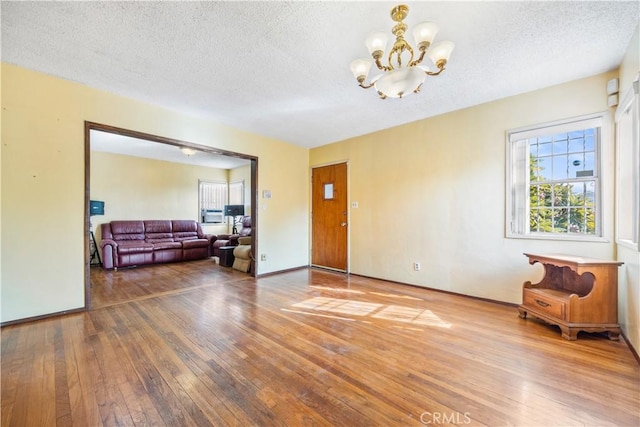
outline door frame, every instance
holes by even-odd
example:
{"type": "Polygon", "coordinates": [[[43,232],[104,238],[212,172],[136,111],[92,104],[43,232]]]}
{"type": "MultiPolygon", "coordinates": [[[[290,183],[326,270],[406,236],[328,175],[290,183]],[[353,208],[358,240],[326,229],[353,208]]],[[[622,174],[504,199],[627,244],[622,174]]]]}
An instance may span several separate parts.
{"type": "Polygon", "coordinates": [[[313,267],[326,269],[343,273],[350,274],[351,269],[350,267],[351,213],[350,204],[351,206],[350,195],[350,165],[349,160],[341,160],[313,165],[310,167],[309,176],[310,193],[309,201],[310,205],[309,212],[309,266],[313,267]],[[337,165],[340,164],[345,164],[347,169],[346,185],[347,215],[347,226],[346,271],[320,266],[316,266],[312,264],[313,236],[313,170],[319,168],[329,166],[337,165]]]}
{"type": "MultiPolygon", "coordinates": [[[[85,298],[85,310],[91,309],[90,262],[90,214],[89,210],[90,198],[90,176],[91,130],[93,130],[146,140],[157,143],[189,148],[214,154],[222,155],[250,160],[251,175],[250,182],[251,189],[250,194],[252,224],[251,243],[254,253],[258,253],[258,211],[257,206],[258,172],[258,157],[185,141],[136,131],[89,121],[84,121],[84,147],[85,153],[84,160],[85,168],[84,172],[85,190],[84,210],[85,272],[85,284],[84,288],[85,298]]],[[[251,269],[251,276],[257,277],[257,263],[253,263],[254,268],[251,269]]]]}

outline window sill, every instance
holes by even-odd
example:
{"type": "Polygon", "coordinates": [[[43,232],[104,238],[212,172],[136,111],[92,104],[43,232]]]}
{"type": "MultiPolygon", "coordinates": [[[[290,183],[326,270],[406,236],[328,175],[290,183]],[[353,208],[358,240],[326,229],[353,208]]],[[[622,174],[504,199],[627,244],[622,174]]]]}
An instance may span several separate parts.
{"type": "Polygon", "coordinates": [[[630,240],[618,239],[617,238],[616,243],[620,246],[625,247],[629,249],[633,250],[637,252],[640,252],[640,245],[638,242],[634,242],[630,240]]]}
{"type": "Polygon", "coordinates": [[[608,243],[612,241],[604,237],[598,236],[563,235],[557,235],[535,234],[509,234],[509,232],[506,236],[507,238],[518,239],[541,240],[555,241],[578,242],[608,243]]]}

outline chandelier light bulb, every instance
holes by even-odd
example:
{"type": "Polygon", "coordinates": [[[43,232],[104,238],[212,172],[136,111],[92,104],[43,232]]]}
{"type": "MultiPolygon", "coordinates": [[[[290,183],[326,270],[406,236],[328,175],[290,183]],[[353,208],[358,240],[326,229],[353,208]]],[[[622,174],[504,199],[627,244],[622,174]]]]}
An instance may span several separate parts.
{"type": "Polygon", "coordinates": [[[455,47],[454,43],[450,41],[443,41],[429,49],[428,54],[429,58],[437,65],[439,61],[443,61],[448,62],[450,56],[455,47]]]}
{"type": "Polygon", "coordinates": [[[364,59],[355,59],[350,65],[350,69],[354,76],[359,82],[362,77],[362,81],[364,81],[368,75],[370,68],[372,64],[371,61],[364,59]]]}
{"type": "Polygon", "coordinates": [[[376,32],[369,35],[366,40],[365,43],[371,55],[374,55],[375,52],[384,52],[388,40],[388,36],[384,33],[380,32],[376,32]]]}
{"type": "Polygon", "coordinates": [[[427,47],[431,44],[436,35],[439,30],[438,24],[430,21],[419,23],[413,30],[413,34],[416,45],[420,46],[426,42],[427,47]]]}

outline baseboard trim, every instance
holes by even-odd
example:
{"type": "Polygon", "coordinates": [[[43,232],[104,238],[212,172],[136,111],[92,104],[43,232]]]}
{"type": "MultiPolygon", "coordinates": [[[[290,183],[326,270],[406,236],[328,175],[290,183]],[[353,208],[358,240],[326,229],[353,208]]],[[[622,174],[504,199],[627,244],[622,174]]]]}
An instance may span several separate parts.
{"type": "Polygon", "coordinates": [[[624,330],[621,334],[624,340],[631,351],[639,366],[640,366],[640,357],[638,353],[630,341],[624,333],[624,330]]]}
{"type": "Polygon", "coordinates": [[[513,303],[481,297],[466,294],[450,291],[429,287],[425,286],[421,286],[413,284],[391,280],[359,274],[350,273],[351,275],[365,278],[379,280],[391,283],[422,289],[426,289],[432,291],[453,295],[459,296],[481,301],[504,305],[512,307],[518,307],[520,304],[513,303]]]}
{"type": "Polygon", "coordinates": [[[256,275],[255,277],[258,278],[262,278],[280,274],[309,268],[309,266],[307,265],[302,265],[304,266],[300,266],[287,269],[270,272],[256,275]]]}
{"type": "Polygon", "coordinates": [[[68,310],[52,313],[19,319],[0,323],[0,327],[2,327],[31,322],[65,315],[78,313],[86,311],[86,307],[82,307],[76,309],[68,310]]]}

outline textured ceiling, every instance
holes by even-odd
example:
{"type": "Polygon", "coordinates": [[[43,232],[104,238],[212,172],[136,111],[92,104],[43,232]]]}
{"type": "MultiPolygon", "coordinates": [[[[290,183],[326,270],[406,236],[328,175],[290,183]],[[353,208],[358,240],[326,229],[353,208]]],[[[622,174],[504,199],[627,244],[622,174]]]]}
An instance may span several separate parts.
{"type": "Polygon", "coordinates": [[[435,20],[441,28],[435,41],[448,39],[457,43],[447,70],[441,76],[427,78],[421,93],[401,99],[380,100],[373,90],[359,89],[348,67],[351,60],[368,55],[363,41],[371,31],[389,32],[393,24],[388,13],[396,3],[378,2],[20,2],[2,1],[2,60],[11,63],[140,100],[208,118],[241,129],[307,147],[319,146],[470,106],[615,69],[619,65],[639,20],[639,1],[625,2],[548,1],[544,2],[408,2],[410,9],[406,22],[411,27],[424,20],[435,20]]]}
{"type": "Polygon", "coordinates": [[[177,146],[124,136],[113,133],[91,130],[90,137],[91,151],[106,152],[178,163],[223,169],[232,169],[250,164],[250,160],[202,151],[196,151],[192,154],[188,155],[182,152],[177,146]]]}

